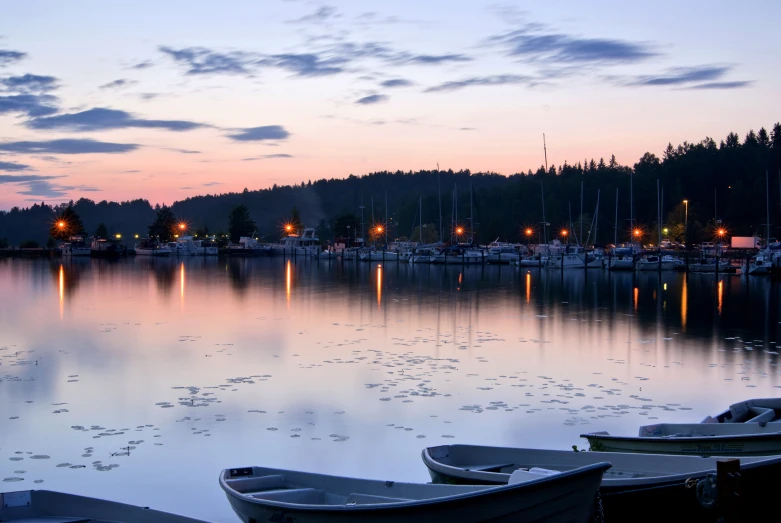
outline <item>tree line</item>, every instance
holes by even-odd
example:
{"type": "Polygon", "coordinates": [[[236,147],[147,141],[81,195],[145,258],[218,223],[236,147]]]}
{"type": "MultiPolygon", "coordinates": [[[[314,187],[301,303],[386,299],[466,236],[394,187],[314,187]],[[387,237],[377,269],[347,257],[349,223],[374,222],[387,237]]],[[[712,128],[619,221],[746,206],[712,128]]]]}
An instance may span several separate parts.
{"type": "Polygon", "coordinates": [[[614,158],[585,160],[506,176],[489,172],[422,170],[416,172],[386,171],[338,179],[323,179],[257,190],[189,197],[168,207],[153,206],[147,201],[97,202],[84,198],[61,205],[36,204],[0,212],[0,244],[18,245],[25,241],[44,242],[55,237],[51,225],[70,208],[83,221],[83,231],[92,235],[102,222],[109,235],[120,234],[124,237],[174,234],[170,224],[186,223],[188,231],[230,236],[255,234],[266,241],[275,241],[285,233],[284,225],[296,220],[296,226],[315,227],[321,239],[358,236],[363,223],[367,239],[378,224],[388,228],[388,238],[425,235],[427,239],[450,239],[456,214],[465,236],[484,244],[495,239],[536,243],[546,236],[549,240],[567,230],[570,238],[600,244],[627,241],[637,228],[644,243],[655,243],[659,235],[657,207],[663,199],[661,226],[672,240],[704,241],[713,238],[716,230],[723,227],[729,235],[765,235],[767,184],[771,205],[771,236],[781,236],[781,124],[776,123],[771,130],[749,131],[743,139],[734,132],[719,142],[709,136],[697,143],[669,144],[660,156],[646,152],[633,166],[621,165],[614,158]],[[630,214],[630,182],[634,196],[630,214]],[[543,205],[548,226],[543,229],[543,205]]]}

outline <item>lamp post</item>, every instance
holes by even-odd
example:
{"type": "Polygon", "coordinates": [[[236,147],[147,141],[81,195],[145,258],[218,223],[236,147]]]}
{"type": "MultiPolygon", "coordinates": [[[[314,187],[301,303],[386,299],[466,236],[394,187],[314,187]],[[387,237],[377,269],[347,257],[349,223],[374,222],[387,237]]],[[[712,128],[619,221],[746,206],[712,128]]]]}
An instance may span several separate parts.
{"type": "Polygon", "coordinates": [[[533,233],[533,230],[530,228],[526,228],[525,232],[527,241],[527,249],[528,247],[530,238],[533,233]]]}
{"type": "Polygon", "coordinates": [[[689,203],[688,199],[686,199],[682,201],[685,205],[685,231],[684,240],[688,247],[688,203],[689,203]]]}

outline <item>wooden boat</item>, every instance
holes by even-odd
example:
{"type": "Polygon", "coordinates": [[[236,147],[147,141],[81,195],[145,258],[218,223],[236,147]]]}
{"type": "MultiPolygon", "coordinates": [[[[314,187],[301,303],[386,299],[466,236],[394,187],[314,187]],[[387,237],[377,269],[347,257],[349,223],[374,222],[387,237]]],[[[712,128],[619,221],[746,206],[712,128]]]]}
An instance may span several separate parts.
{"type": "MultiPolygon", "coordinates": [[[[698,500],[695,486],[697,482],[708,481],[708,474],[715,474],[717,458],[705,458],[694,456],[681,456],[529,449],[462,445],[452,445],[427,448],[421,454],[433,481],[439,483],[482,485],[505,485],[514,471],[522,469],[542,475],[555,471],[566,471],[604,461],[610,462],[612,467],[604,473],[599,491],[606,521],[659,521],[670,517],[670,508],[675,507],[675,519],[682,521],[702,521],[714,512],[701,506],[698,500]]],[[[781,457],[741,457],[741,477],[744,507],[752,513],[743,515],[745,521],[759,520],[759,515],[769,516],[767,500],[772,499],[776,479],[781,471],[781,457]]]]}
{"type": "Polygon", "coordinates": [[[781,398],[750,399],[733,405],[716,416],[708,416],[701,423],[681,424],[658,424],[641,426],[637,437],[613,436],[606,432],[597,432],[580,435],[588,440],[593,450],[612,452],[628,452],[699,455],[704,456],[755,456],[781,454],[781,398]]]}
{"type": "Polygon", "coordinates": [[[391,481],[368,480],[258,467],[226,469],[221,473],[219,481],[237,515],[245,523],[265,521],[294,521],[298,523],[326,523],[347,521],[425,523],[436,521],[457,521],[463,523],[486,521],[499,522],[508,521],[587,522],[594,508],[597,491],[604,471],[611,466],[607,463],[596,463],[548,477],[521,475],[510,479],[510,484],[501,486],[466,486],[400,483],[391,481]]]}
{"type": "Polygon", "coordinates": [[[31,491],[8,492],[0,494],[0,521],[5,522],[32,523],[191,523],[205,523],[204,521],[132,505],[70,494],[44,490],[29,490],[31,491]]]}

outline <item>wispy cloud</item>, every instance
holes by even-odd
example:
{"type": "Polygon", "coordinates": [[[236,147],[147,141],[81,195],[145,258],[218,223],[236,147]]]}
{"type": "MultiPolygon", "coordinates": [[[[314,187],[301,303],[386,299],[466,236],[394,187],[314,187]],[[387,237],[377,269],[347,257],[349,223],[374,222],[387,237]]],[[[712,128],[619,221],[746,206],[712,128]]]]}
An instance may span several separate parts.
{"type": "Polygon", "coordinates": [[[380,85],[387,88],[401,87],[405,87],[414,85],[414,82],[406,79],[400,78],[395,79],[391,79],[381,82],[380,85]]]}
{"type": "Polygon", "coordinates": [[[16,194],[31,196],[48,197],[48,198],[65,196],[74,190],[91,192],[100,190],[94,187],[81,185],[61,185],[50,180],[66,178],[63,176],[39,175],[0,175],[0,184],[14,184],[23,190],[18,190],[16,194]]]}
{"type": "Polygon", "coordinates": [[[515,85],[519,84],[529,86],[534,86],[540,83],[539,79],[531,76],[523,75],[496,75],[494,76],[476,77],[466,78],[461,80],[445,82],[441,84],[427,88],[424,92],[450,92],[466,88],[472,86],[486,86],[509,85],[515,85]]]}
{"type": "Polygon", "coordinates": [[[269,126],[263,126],[238,130],[239,132],[232,134],[228,134],[227,137],[236,141],[252,141],[275,140],[283,140],[288,138],[290,134],[283,126],[277,125],[271,125],[269,126]]]}
{"type": "Polygon", "coordinates": [[[399,53],[390,60],[395,64],[408,65],[436,65],[450,63],[454,63],[469,62],[473,60],[471,57],[461,54],[447,54],[435,55],[423,54],[399,53]]]}
{"type": "Polygon", "coordinates": [[[247,53],[236,51],[221,53],[201,47],[193,47],[178,49],[160,45],[159,50],[170,57],[176,62],[186,66],[188,75],[225,74],[239,74],[246,75],[250,73],[247,67],[252,60],[252,56],[247,53]]]}
{"type": "Polygon", "coordinates": [[[242,161],[252,161],[270,159],[293,158],[293,155],[282,153],[274,154],[263,155],[256,157],[243,158],[242,161]]]}
{"type": "Polygon", "coordinates": [[[18,163],[14,162],[8,162],[0,161],[0,171],[11,172],[17,172],[21,171],[32,170],[32,168],[28,165],[18,163]]]}
{"type": "Polygon", "coordinates": [[[688,89],[696,90],[700,89],[704,90],[715,89],[723,89],[727,90],[732,89],[736,89],[748,87],[752,85],[754,81],[728,81],[726,82],[710,82],[689,86],[688,89]]]}
{"type": "Polygon", "coordinates": [[[286,70],[293,73],[298,76],[326,76],[340,73],[344,71],[344,67],[348,61],[346,58],[336,57],[327,58],[314,53],[305,53],[303,54],[283,54],[273,55],[269,57],[258,61],[256,65],[270,66],[286,70]]]}
{"type": "Polygon", "coordinates": [[[653,75],[623,76],[607,76],[607,80],[620,85],[634,87],[671,87],[685,89],[734,89],[743,88],[751,85],[752,81],[721,81],[734,67],[727,65],[703,65],[690,67],[678,67],[670,68],[660,73],[653,75]]]}
{"type": "Polygon", "coordinates": [[[287,23],[296,24],[321,24],[335,18],[339,18],[338,10],[332,6],[324,5],[317,8],[314,12],[296,19],[288,20],[287,23]]]}
{"type": "Polygon", "coordinates": [[[102,108],[94,108],[82,112],[35,118],[25,123],[28,128],[39,130],[66,130],[78,132],[132,128],[140,128],[163,129],[171,131],[186,131],[206,127],[207,125],[189,121],[173,120],[153,120],[137,118],[124,111],[102,108]]]}
{"type": "Polygon", "coordinates": [[[5,151],[31,154],[38,153],[61,154],[82,154],[105,153],[124,153],[134,151],[140,147],[136,144],[124,144],[98,141],[93,139],[57,139],[59,140],[39,141],[0,142],[0,151],[5,151]]]}
{"type": "Polygon", "coordinates": [[[201,154],[201,151],[196,150],[192,150],[176,148],[166,148],[166,150],[177,152],[183,154],[201,154]]]}
{"type": "Polygon", "coordinates": [[[0,96],[0,114],[13,113],[23,114],[29,117],[38,117],[45,116],[56,113],[58,109],[55,105],[57,100],[54,96],[48,95],[20,94],[21,95],[0,96]]]}
{"type": "Polygon", "coordinates": [[[369,105],[384,102],[390,98],[388,96],[380,94],[374,94],[372,95],[366,96],[356,100],[355,104],[365,105],[369,105]]]}
{"type": "Polygon", "coordinates": [[[6,66],[15,63],[24,59],[27,55],[26,53],[12,50],[0,49],[0,67],[6,66]]]}
{"type": "Polygon", "coordinates": [[[153,66],[152,62],[148,60],[141,62],[131,66],[132,69],[136,69],[139,70],[148,68],[153,66]]]}
{"type": "Polygon", "coordinates": [[[127,87],[138,83],[137,81],[125,79],[118,79],[111,82],[101,85],[99,88],[103,90],[108,89],[114,89],[127,87]]]}
{"type": "Polygon", "coordinates": [[[0,84],[5,90],[23,94],[38,94],[50,91],[58,87],[57,80],[54,76],[43,76],[30,74],[26,74],[21,76],[11,76],[0,79],[0,84]]]}
{"type": "Polygon", "coordinates": [[[215,186],[219,185],[223,185],[223,183],[222,182],[218,182],[215,181],[211,182],[203,183],[202,186],[207,187],[215,186]]]}
{"type": "Polygon", "coordinates": [[[125,170],[120,172],[124,173],[138,173],[143,172],[140,170],[125,170]]]}
{"type": "Polygon", "coordinates": [[[658,54],[650,44],[617,39],[584,37],[553,32],[546,27],[536,24],[529,24],[519,29],[491,37],[487,41],[488,45],[497,46],[503,49],[506,55],[529,61],[544,61],[549,64],[612,64],[641,62],[658,54]]]}

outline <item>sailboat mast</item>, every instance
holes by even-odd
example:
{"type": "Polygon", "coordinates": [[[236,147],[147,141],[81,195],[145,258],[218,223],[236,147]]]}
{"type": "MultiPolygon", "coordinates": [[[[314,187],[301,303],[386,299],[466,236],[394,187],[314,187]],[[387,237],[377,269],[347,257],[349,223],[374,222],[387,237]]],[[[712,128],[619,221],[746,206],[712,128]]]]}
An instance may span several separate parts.
{"type": "Polygon", "coordinates": [[[361,196],[361,203],[360,207],[361,213],[361,238],[365,245],[365,240],[364,219],[364,208],[363,199],[361,196]]]}
{"type": "Polygon", "coordinates": [[[583,239],[583,180],[581,180],[580,183],[580,238],[578,239],[578,243],[579,243],[584,240],[583,239]]]}
{"type": "Polygon", "coordinates": [[[423,225],[422,220],[422,196],[421,196],[419,201],[420,209],[420,232],[419,234],[420,242],[422,245],[422,229],[423,225]]]}
{"type": "Polygon", "coordinates": [[[546,142],[545,135],[543,132],[544,151],[545,165],[545,169],[547,175],[548,170],[547,153],[546,142]]]}
{"type": "Polygon", "coordinates": [[[619,190],[620,189],[616,188],[616,193],[615,214],[614,239],[614,246],[617,245],[617,241],[618,219],[618,200],[619,190]]]}
{"type": "Polygon", "coordinates": [[[474,243],[474,222],[473,217],[474,219],[473,212],[473,188],[470,182],[470,236],[471,234],[470,244],[474,243]]]}
{"type": "Polygon", "coordinates": [[[661,213],[660,192],[660,188],[659,179],[657,179],[657,217],[658,239],[658,246],[661,251],[661,238],[662,234],[661,225],[661,213]]]}
{"type": "Polygon", "coordinates": [[[595,217],[594,224],[595,222],[594,233],[594,244],[597,244],[597,239],[598,223],[599,213],[600,195],[601,189],[598,189],[597,203],[596,208],[595,217]]]}
{"type": "Polygon", "coordinates": [[[544,242],[547,248],[548,241],[547,243],[547,224],[545,216],[544,193],[544,186],[541,181],[541,194],[542,204],[543,224],[542,222],[543,230],[543,236],[544,242]]]}
{"type": "Polygon", "coordinates": [[[439,237],[438,239],[440,242],[443,241],[443,231],[442,214],[441,191],[440,179],[439,170],[439,165],[437,162],[437,172],[438,192],[439,214],[439,237]]]}
{"type": "Polygon", "coordinates": [[[388,208],[387,191],[385,191],[385,243],[385,247],[387,250],[388,242],[388,230],[389,226],[388,217],[388,208]]]}
{"type": "Polygon", "coordinates": [[[767,234],[766,243],[768,250],[770,247],[770,221],[769,198],[769,173],[766,168],[766,226],[767,234]]]}
{"type": "Polygon", "coordinates": [[[631,238],[634,232],[633,215],[633,171],[630,171],[630,236],[631,238]]]}

